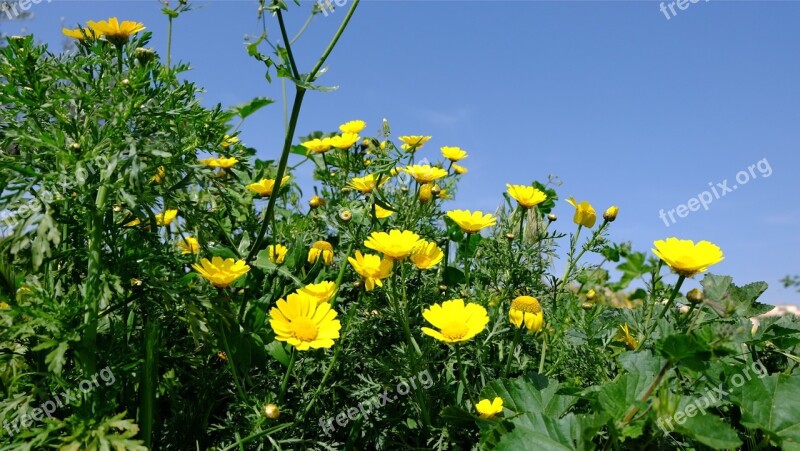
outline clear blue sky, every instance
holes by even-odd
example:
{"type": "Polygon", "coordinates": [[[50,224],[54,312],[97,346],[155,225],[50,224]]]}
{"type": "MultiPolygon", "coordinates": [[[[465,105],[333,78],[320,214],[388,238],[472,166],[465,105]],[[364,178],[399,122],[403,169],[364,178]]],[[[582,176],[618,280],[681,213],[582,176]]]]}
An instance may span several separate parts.
{"type": "MultiPolygon", "coordinates": [[[[715,242],[727,258],[712,271],[733,276],[738,285],[763,279],[771,285],[762,300],[772,303],[798,303],[800,294],[781,288],[778,280],[786,274],[800,274],[800,211],[797,205],[800,188],[800,2],[699,1],[667,21],[657,2],[429,1],[368,1],[363,2],[329,62],[322,84],[341,86],[337,92],[309,94],[298,126],[301,134],[318,129],[332,130],[345,119],[366,119],[369,131],[377,131],[384,116],[389,119],[394,134],[430,134],[434,138],[419,154],[436,160],[439,146],[456,145],[469,150],[468,169],[454,207],[492,210],[499,204],[506,182],[525,183],[555,174],[561,178],[560,196],[590,200],[599,211],[612,204],[620,205],[620,215],[612,230],[612,239],[632,241],[638,250],[649,250],[653,241],[671,236],[715,242]],[[748,183],[680,219],[667,228],[658,211],[674,209],[725,178],[732,188],[737,173],[766,158],[772,173],[768,178],[756,167],[748,183]]],[[[242,36],[259,33],[255,1],[209,1],[176,21],[173,58],[193,64],[189,77],[206,88],[205,103],[229,106],[260,95],[280,99],[280,84],[266,85],[261,64],[246,57],[242,36]]],[[[153,45],[163,56],[167,24],[157,1],[53,1],[32,6],[33,21],[3,25],[5,32],[18,32],[21,25],[58,50],[62,20],[68,25],[112,17],[143,22],[154,35],[153,45]]],[[[249,118],[241,138],[264,158],[277,158],[282,140],[282,113],[278,103],[249,118]]],[[[302,68],[309,69],[344,15],[340,9],[327,17],[318,16],[295,50],[302,68]]],[[[287,17],[296,31],[312,4],[303,1],[303,9],[293,8],[287,17]]],[[[572,207],[562,201],[557,208],[562,228],[570,222],[572,207]]]]}

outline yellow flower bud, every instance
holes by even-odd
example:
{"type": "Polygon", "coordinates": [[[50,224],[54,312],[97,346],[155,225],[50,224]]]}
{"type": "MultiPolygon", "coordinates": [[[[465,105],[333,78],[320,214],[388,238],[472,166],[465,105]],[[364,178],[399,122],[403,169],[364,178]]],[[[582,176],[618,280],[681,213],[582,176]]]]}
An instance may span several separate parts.
{"type": "Polygon", "coordinates": [[[280,415],[280,410],[278,406],[276,404],[270,403],[271,404],[266,404],[264,407],[264,414],[267,418],[272,419],[278,419],[280,415]]]}
{"type": "Polygon", "coordinates": [[[315,195],[309,201],[309,206],[313,209],[319,208],[321,206],[325,205],[325,201],[324,199],[320,197],[315,195]]]}
{"type": "Polygon", "coordinates": [[[604,212],[603,216],[604,220],[608,222],[612,222],[616,219],[619,209],[617,206],[611,206],[604,212]]]}
{"type": "Polygon", "coordinates": [[[689,302],[693,303],[694,304],[698,304],[702,302],[704,298],[703,292],[697,288],[694,288],[688,292],[686,296],[689,302]]]}

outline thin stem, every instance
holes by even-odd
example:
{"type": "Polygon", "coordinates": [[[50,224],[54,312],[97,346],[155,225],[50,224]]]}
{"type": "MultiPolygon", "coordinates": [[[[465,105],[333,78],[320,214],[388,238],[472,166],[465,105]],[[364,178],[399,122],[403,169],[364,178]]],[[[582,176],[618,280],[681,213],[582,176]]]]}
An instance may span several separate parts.
{"type": "Polygon", "coordinates": [[[475,408],[476,404],[468,384],[467,383],[465,368],[462,362],[459,345],[454,345],[454,346],[460,373],[461,379],[462,384],[464,385],[464,389],[468,396],[473,408],[475,408]]]}
{"type": "Polygon", "coordinates": [[[306,30],[308,26],[309,26],[315,15],[316,14],[312,13],[294,37],[291,39],[290,44],[294,44],[306,30]]]}
{"type": "Polygon", "coordinates": [[[277,432],[287,428],[293,425],[293,423],[286,423],[271,428],[266,430],[255,433],[247,437],[238,440],[234,443],[226,447],[221,449],[220,451],[229,451],[235,448],[241,448],[243,444],[244,444],[262,436],[277,432]]]}
{"type": "Polygon", "coordinates": [[[284,396],[287,388],[288,382],[294,366],[296,359],[297,350],[293,347],[290,359],[290,361],[283,379],[281,383],[280,391],[278,399],[279,403],[282,402],[284,396]]]}
{"type": "MultiPolygon", "coordinates": [[[[681,275],[678,280],[671,294],[669,299],[663,309],[660,315],[657,317],[655,322],[648,329],[646,334],[639,347],[643,346],[644,342],[647,341],[657,326],[659,321],[665,316],[667,311],[671,308],[673,304],[677,294],[686,277],[681,275]]],[[[649,317],[648,322],[649,324],[649,317]]]]}
{"type": "MultiPolygon", "coordinates": [[[[639,401],[642,403],[646,402],[658,386],[662,380],[664,376],[671,366],[671,362],[666,362],[662,367],[656,378],[639,401]]],[[[622,426],[626,425],[632,420],[634,416],[639,410],[637,406],[633,406],[625,417],[622,422],[622,426]]]]}
{"type": "Polygon", "coordinates": [[[167,48],[166,51],[166,67],[168,72],[172,71],[171,70],[171,49],[172,45],[173,23],[173,18],[170,16],[168,19],[167,48]]]}
{"type": "Polygon", "coordinates": [[[547,336],[546,334],[542,334],[543,338],[542,347],[542,351],[539,364],[538,371],[539,374],[543,374],[543,370],[544,366],[546,353],[547,349],[547,336]]]}
{"type": "Polygon", "coordinates": [[[353,0],[349,9],[333,38],[314,67],[306,78],[306,81],[310,82],[314,80],[317,74],[334,48],[349,22],[356,9],[360,2],[360,0],[353,0]]]}
{"type": "Polygon", "coordinates": [[[233,358],[233,355],[230,350],[225,331],[225,325],[220,323],[220,329],[227,359],[227,363],[231,372],[233,376],[235,385],[236,385],[239,395],[242,400],[246,400],[246,396],[238,376],[233,358]]]}
{"type": "Polygon", "coordinates": [[[510,369],[511,364],[513,355],[521,337],[521,329],[517,328],[513,339],[512,344],[509,350],[509,354],[507,360],[503,374],[503,378],[506,378],[510,369]]]}
{"type": "Polygon", "coordinates": [[[293,77],[297,80],[301,79],[297,68],[291,47],[291,42],[288,37],[281,9],[277,9],[276,13],[278,20],[282,37],[285,44],[288,60],[293,77]]]}

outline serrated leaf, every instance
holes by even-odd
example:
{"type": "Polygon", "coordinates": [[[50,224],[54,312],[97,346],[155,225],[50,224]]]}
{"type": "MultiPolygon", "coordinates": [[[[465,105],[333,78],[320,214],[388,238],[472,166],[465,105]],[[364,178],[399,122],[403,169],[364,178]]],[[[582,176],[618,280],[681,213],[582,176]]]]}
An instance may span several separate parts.
{"type": "Polygon", "coordinates": [[[676,431],[687,437],[692,438],[714,449],[731,449],[740,447],[742,443],[737,434],[731,427],[720,418],[711,414],[704,414],[691,417],[686,416],[686,420],[681,424],[676,423],[676,431]]]}
{"type": "Polygon", "coordinates": [[[730,399],[741,408],[742,413],[741,424],[751,429],[759,429],[777,439],[773,442],[778,446],[790,443],[795,445],[800,443],[800,376],[789,376],[781,374],[777,374],[761,378],[753,377],[746,381],[738,388],[732,379],[733,388],[730,399]]]}
{"type": "Polygon", "coordinates": [[[231,108],[231,112],[237,115],[242,119],[246,118],[253,114],[262,108],[271,104],[275,102],[273,99],[265,97],[255,97],[249,101],[235,106],[231,108]]]}

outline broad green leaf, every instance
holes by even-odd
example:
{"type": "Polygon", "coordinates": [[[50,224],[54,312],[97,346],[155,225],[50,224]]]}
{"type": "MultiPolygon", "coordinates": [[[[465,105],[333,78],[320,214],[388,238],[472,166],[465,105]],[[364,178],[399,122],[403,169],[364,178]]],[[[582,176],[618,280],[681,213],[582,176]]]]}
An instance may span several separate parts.
{"type": "Polygon", "coordinates": [[[675,423],[676,431],[687,437],[692,438],[714,449],[728,449],[737,448],[743,444],[734,429],[717,416],[708,413],[694,416],[686,416],[682,424],[675,423]]]}
{"type": "Polygon", "coordinates": [[[288,367],[290,360],[290,356],[286,351],[282,342],[276,340],[266,345],[267,352],[277,361],[286,367],[288,367]]]}
{"type": "Polygon", "coordinates": [[[636,372],[622,374],[615,380],[603,386],[598,393],[597,400],[602,408],[615,419],[622,420],[632,407],[638,405],[641,398],[645,392],[652,383],[655,377],[648,373],[642,373],[636,372]]]}
{"type": "Polygon", "coordinates": [[[511,380],[503,379],[490,382],[481,393],[481,398],[492,399],[498,396],[503,399],[504,408],[517,413],[530,412],[538,412],[557,418],[563,415],[574,403],[577,399],[576,397],[557,394],[561,386],[558,382],[548,380],[545,376],[536,374],[511,380]]]}
{"type": "Polygon", "coordinates": [[[742,416],[740,424],[752,429],[759,429],[775,438],[774,444],[781,446],[791,444],[797,447],[800,442],[800,376],[791,376],[776,374],[761,378],[751,377],[749,381],[742,375],[743,384],[732,377],[730,382],[732,386],[731,400],[741,407],[742,416]]]}

